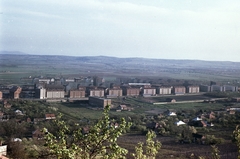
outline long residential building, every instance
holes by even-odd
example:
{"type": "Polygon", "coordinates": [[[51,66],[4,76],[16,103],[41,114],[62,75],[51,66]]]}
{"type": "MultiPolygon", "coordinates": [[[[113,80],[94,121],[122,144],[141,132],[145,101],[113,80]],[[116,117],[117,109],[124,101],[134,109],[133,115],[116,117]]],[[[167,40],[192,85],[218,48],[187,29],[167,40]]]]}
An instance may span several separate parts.
{"type": "Polygon", "coordinates": [[[200,89],[199,86],[187,86],[187,93],[199,93],[200,89]]]}
{"type": "Polygon", "coordinates": [[[133,88],[124,86],[123,88],[122,86],[123,94],[123,95],[128,96],[138,96],[140,93],[140,88],[133,88]]]}
{"type": "Polygon", "coordinates": [[[185,94],[186,92],[186,87],[182,86],[174,86],[173,89],[173,93],[176,95],[185,94]]]}
{"type": "Polygon", "coordinates": [[[104,95],[104,89],[96,87],[92,86],[94,87],[91,86],[89,87],[87,87],[86,90],[87,96],[92,97],[104,97],[105,93],[104,95]]]}
{"type": "Polygon", "coordinates": [[[65,93],[64,88],[62,85],[47,85],[46,90],[46,98],[49,99],[58,99],[63,98],[65,97],[65,93]]]}
{"type": "Polygon", "coordinates": [[[173,93],[172,92],[172,88],[170,87],[157,87],[156,89],[156,93],[161,95],[165,95],[173,93]]]}
{"type": "Polygon", "coordinates": [[[123,95],[123,90],[119,87],[113,87],[115,88],[111,88],[107,89],[107,96],[112,97],[119,97],[123,95]]]}
{"type": "Polygon", "coordinates": [[[103,107],[103,108],[107,106],[107,105],[111,106],[111,99],[102,98],[96,97],[89,97],[89,104],[93,106],[103,107]]]}
{"type": "Polygon", "coordinates": [[[156,95],[156,88],[142,88],[141,93],[143,96],[152,96],[156,95]]]}

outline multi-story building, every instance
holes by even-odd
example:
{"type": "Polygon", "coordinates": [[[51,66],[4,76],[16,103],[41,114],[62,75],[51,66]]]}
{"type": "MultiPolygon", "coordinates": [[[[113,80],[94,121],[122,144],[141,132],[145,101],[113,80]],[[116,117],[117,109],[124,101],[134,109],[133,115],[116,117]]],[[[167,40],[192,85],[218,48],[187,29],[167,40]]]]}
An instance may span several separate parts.
{"type": "Polygon", "coordinates": [[[94,106],[103,107],[103,108],[107,106],[107,105],[111,106],[111,99],[102,98],[96,97],[89,97],[89,104],[94,106]]]}
{"type": "Polygon", "coordinates": [[[123,95],[123,92],[121,88],[119,87],[115,87],[107,89],[107,96],[110,97],[119,97],[123,95]]]}
{"type": "Polygon", "coordinates": [[[199,93],[200,89],[199,86],[187,86],[187,93],[199,93]]]}
{"type": "Polygon", "coordinates": [[[19,96],[22,90],[22,88],[17,86],[15,86],[11,88],[10,91],[10,97],[14,99],[19,99],[19,96]]]}
{"type": "Polygon", "coordinates": [[[164,95],[171,94],[172,92],[172,88],[170,87],[157,87],[156,92],[157,94],[164,95]]]}
{"type": "Polygon", "coordinates": [[[78,89],[70,90],[69,93],[69,98],[84,98],[86,95],[86,88],[84,87],[79,87],[78,89]]]}
{"type": "Polygon", "coordinates": [[[200,85],[200,92],[211,92],[211,86],[207,85],[200,85]]]}
{"type": "Polygon", "coordinates": [[[176,95],[185,94],[186,92],[186,88],[183,86],[174,86],[173,89],[173,93],[176,95]]]}
{"type": "Polygon", "coordinates": [[[156,95],[156,88],[142,88],[141,90],[141,94],[144,96],[151,96],[156,95]]]}
{"type": "Polygon", "coordinates": [[[35,97],[41,99],[45,99],[46,97],[46,89],[42,87],[40,87],[35,90],[36,92],[35,93],[35,97]]]}
{"type": "Polygon", "coordinates": [[[133,88],[125,86],[122,87],[123,93],[123,95],[128,96],[138,96],[140,93],[140,88],[133,88]]]}
{"type": "Polygon", "coordinates": [[[87,96],[92,97],[90,96],[95,97],[104,97],[105,93],[104,95],[104,89],[96,87],[92,86],[94,87],[89,86],[91,87],[87,87],[86,90],[87,96]]]}
{"type": "Polygon", "coordinates": [[[235,92],[238,91],[238,87],[236,86],[224,85],[223,87],[223,91],[231,92],[235,92]]]}
{"type": "Polygon", "coordinates": [[[223,90],[223,86],[215,85],[211,85],[211,92],[222,92],[223,90]]]}
{"type": "Polygon", "coordinates": [[[55,99],[64,98],[65,94],[64,87],[61,85],[47,85],[46,90],[46,98],[49,99],[55,99]]]}

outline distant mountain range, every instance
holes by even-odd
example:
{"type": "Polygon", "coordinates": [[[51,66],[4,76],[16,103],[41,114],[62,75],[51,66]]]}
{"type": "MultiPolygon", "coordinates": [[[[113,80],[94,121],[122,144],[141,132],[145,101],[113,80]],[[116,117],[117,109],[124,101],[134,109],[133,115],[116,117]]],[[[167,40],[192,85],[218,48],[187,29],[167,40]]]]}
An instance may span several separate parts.
{"type": "Polygon", "coordinates": [[[226,69],[240,69],[240,62],[220,61],[214,61],[192,60],[187,60],[165,59],[158,59],[140,58],[134,57],[136,58],[122,58],[106,56],[74,56],[52,55],[40,55],[28,54],[23,52],[15,51],[0,51],[0,64],[9,63],[20,63],[24,64],[27,60],[29,64],[41,63],[56,65],[62,64],[69,65],[79,65],[79,63],[83,64],[98,64],[107,66],[111,68],[124,68],[128,69],[129,67],[134,68],[140,68],[142,69],[148,67],[151,69],[170,68],[183,69],[181,68],[192,69],[196,68],[213,69],[223,70],[226,69]]]}

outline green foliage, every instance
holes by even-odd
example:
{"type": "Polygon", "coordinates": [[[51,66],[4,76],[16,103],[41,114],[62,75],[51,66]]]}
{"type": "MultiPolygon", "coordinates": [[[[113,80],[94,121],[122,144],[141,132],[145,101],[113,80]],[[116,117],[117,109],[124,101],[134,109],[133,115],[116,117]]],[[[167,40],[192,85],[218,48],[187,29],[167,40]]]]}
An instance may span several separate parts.
{"type": "Polygon", "coordinates": [[[233,137],[235,142],[236,142],[238,149],[238,159],[240,159],[240,130],[239,126],[236,126],[235,130],[233,132],[233,137]]]}
{"type": "Polygon", "coordinates": [[[213,159],[220,159],[219,151],[217,147],[214,145],[210,146],[212,147],[212,155],[213,159]]]}
{"type": "MultiPolygon", "coordinates": [[[[52,158],[54,157],[60,159],[78,159],[76,158],[92,159],[96,158],[111,159],[124,158],[128,151],[117,144],[117,140],[122,134],[125,130],[129,128],[131,124],[126,122],[124,118],[121,119],[121,123],[116,127],[111,125],[112,123],[109,117],[109,107],[106,107],[104,110],[102,119],[97,122],[94,126],[90,127],[88,132],[83,132],[81,128],[79,128],[71,133],[68,127],[64,121],[57,120],[56,122],[59,128],[58,136],[54,136],[51,132],[50,134],[49,131],[45,137],[45,144],[52,158]]],[[[44,132],[47,132],[46,128],[44,132]]]]}
{"type": "Polygon", "coordinates": [[[217,138],[213,135],[206,135],[206,139],[205,140],[206,144],[214,145],[223,143],[224,141],[225,140],[221,138],[217,138]]]}
{"type": "Polygon", "coordinates": [[[143,143],[140,142],[135,148],[135,154],[132,154],[134,158],[135,159],[155,159],[156,156],[158,152],[161,147],[161,143],[158,141],[153,141],[153,140],[156,136],[155,132],[151,131],[148,131],[147,135],[145,136],[147,137],[146,141],[145,150],[145,155],[144,152],[143,143]]]}

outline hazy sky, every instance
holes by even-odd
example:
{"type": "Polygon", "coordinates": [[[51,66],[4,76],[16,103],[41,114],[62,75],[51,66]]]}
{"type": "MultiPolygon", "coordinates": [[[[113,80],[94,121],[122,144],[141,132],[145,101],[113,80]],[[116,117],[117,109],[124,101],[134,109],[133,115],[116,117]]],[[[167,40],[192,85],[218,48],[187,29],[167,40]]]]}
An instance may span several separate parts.
{"type": "Polygon", "coordinates": [[[175,59],[198,59],[205,60],[240,61],[240,0],[127,0],[123,1],[117,0],[0,0],[0,21],[0,50],[9,51],[19,51],[32,54],[87,56],[103,55],[107,56],[124,57],[141,57],[152,58],[175,59]]]}

